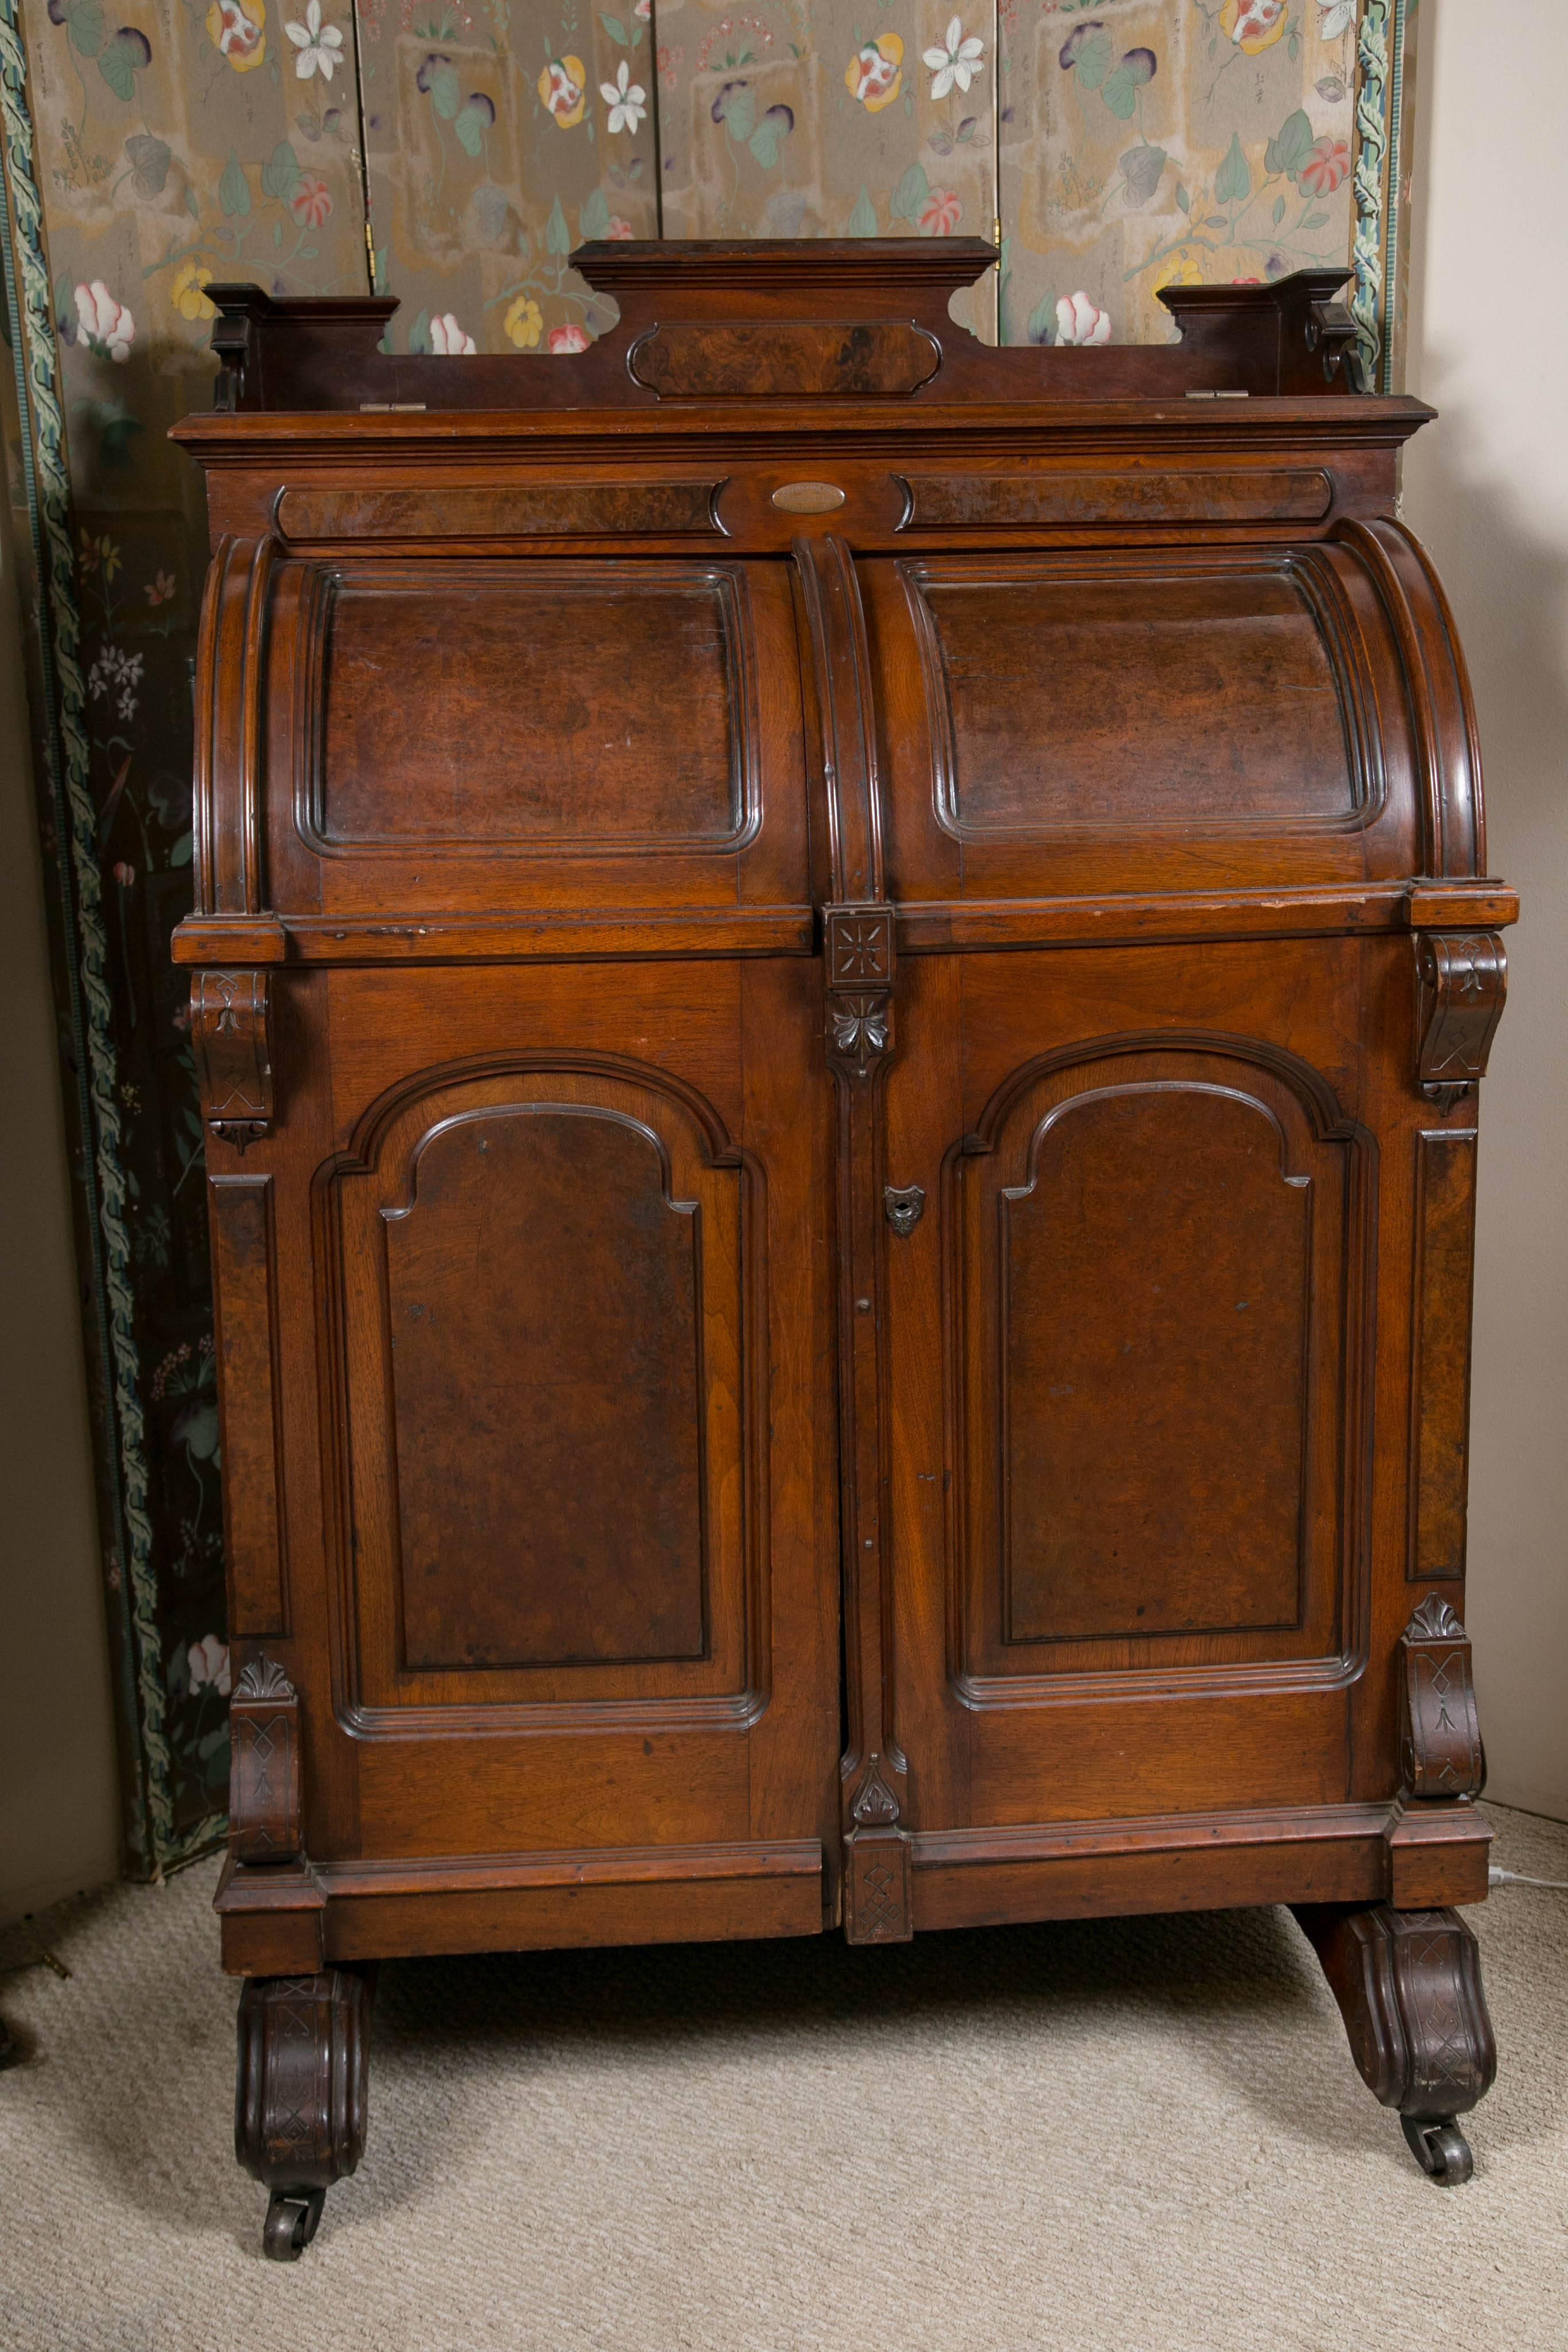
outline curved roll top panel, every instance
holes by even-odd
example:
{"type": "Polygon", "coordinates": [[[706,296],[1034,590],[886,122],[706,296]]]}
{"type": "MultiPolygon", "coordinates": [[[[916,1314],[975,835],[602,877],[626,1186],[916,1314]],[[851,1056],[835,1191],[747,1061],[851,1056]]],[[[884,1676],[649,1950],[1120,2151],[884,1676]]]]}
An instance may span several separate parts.
{"type": "Polygon", "coordinates": [[[292,934],[291,953],[338,960],[447,935],[428,919],[687,910],[695,918],[749,908],[795,908],[795,932],[774,944],[804,947],[798,918],[807,896],[805,759],[795,623],[785,564],[721,557],[462,559],[429,565],[373,552],[322,559],[285,553],[277,539],[225,539],[210,577],[203,626],[196,801],[198,909],[226,919],[268,911],[292,934]]]}
{"type": "Polygon", "coordinates": [[[189,962],[428,960],[437,955],[810,953],[813,902],[887,903],[910,949],[959,942],[960,907],[972,945],[1108,936],[1106,898],[1146,908],[1139,922],[1214,929],[1238,898],[1324,893],[1326,927],[1472,925],[1511,916],[1468,903],[1404,911],[1408,885],[1466,882],[1486,871],[1474,710],[1449,609],[1425,553],[1399,523],[1339,513],[1317,535],[1229,530],[1182,545],[1126,536],[1033,546],[916,536],[896,551],[863,551],[835,512],[805,516],[791,558],[737,547],[594,556],[582,542],[484,552],[472,538],[474,488],[438,563],[395,543],[295,549],[272,534],[223,536],[207,585],[200,662],[196,819],[199,913],[176,947],[189,962]]]}
{"type": "Polygon", "coordinates": [[[1425,556],[1397,524],[1347,522],[1327,541],[1282,547],[939,553],[863,563],[889,811],[889,887],[896,899],[1001,898],[1339,885],[1484,871],[1473,717],[1451,619],[1425,556]]]}

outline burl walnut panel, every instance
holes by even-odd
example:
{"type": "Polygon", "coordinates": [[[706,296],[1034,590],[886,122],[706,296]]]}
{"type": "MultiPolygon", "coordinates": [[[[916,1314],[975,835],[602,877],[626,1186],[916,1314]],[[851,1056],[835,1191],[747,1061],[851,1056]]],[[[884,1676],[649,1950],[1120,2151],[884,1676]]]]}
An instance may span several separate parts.
{"type": "Polygon", "coordinates": [[[1312,606],[1288,565],[1171,578],[1156,564],[1066,581],[1026,559],[992,571],[973,562],[911,565],[905,572],[927,666],[938,761],[935,783],[938,822],[961,838],[1068,829],[1220,824],[1234,831],[1352,823],[1359,792],[1347,755],[1338,682],[1312,606]]]}
{"type": "Polygon", "coordinates": [[[446,575],[345,569],[331,588],[321,776],[309,821],[325,848],[375,843],[612,844],[733,844],[750,817],[742,715],[742,583],[734,572],[547,563],[462,568],[446,575]]]}
{"type": "Polygon", "coordinates": [[[700,1656],[705,1646],[705,1556],[701,1447],[698,1203],[669,1200],[668,1166],[657,1138],[618,1113],[591,1106],[542,1102],[468,1113],[434,1127],[417,1151],[411,1207],[385,1213],[406,1663],[418,1668],[700,1656]]]}
{"type": "Polygon", "coordinates": [[[1216,1087],[1156,1080],[1071,1098],[1040,1122],[1030,1143],[1026,1182],[1001,1191],[997,1238],[1002,1404],[1004,1640],[1010,1643],[1291,1626],[1300,1617],[1305,1492],[1311,1208],[1305,1178],[1281,1165],[1283,1139],[1265,1105],[1216,1087]]]}
{"type": "Polygon", "coordinates": [[[1465,1573],[1477,1137],[1474,1132],[1424,1132],[1416,1141],[1416,1263],[1415,1294],[1415,1373],[1412,1416],[1409,1578],[1461,1578],[1465,1573]]]}
{"type": "MultiPolygon", "coordinates": [[[[1109,1664],[1298,1660],[1342,1647],[1347,1506],[1344,1355],[1367,1314],[1365,1201],[1352,1216],[1354,1139],[1326,1134],[1323,1108],[1303,1103],[1292,1076],[1241,1041],[1132,1034],[1099,1056],[1060,1054],[1018,1070],[950,1165],[953,1244],[952,1377],[962,1401],[957,1576],[963,1608],[965,1675],[1005,1678],[1101,1671],[1109,1664]]],[[[1021,993],[1047,982],[1039,966],[1020,963],[1021,993]]]]}
{"type": "Polygon", "coordinates": [[[536,1002],[530,1022],[539,1043],[425,1075],[413,1068],[354,1153],[330,1171],[332,1237],[325,1279],[342,1330],[339,1378],[347,1449],[342,1476],[357,1666],[355,1698],[373,1709],[596,1706],[607,1703],[739,1707],[765,1667],[766,1489],[752,1467],[766,1414],[768,1368],[752,1305],[764,1189],[760,1173],[717,1149],[686,1087],[622,1055],[548,1046],[550,1011],[536,1002]]]}
{"type": "Polygon", "coordinates": [[[271,1176],[223,1175],[208,1180],[209,1226],[215,1278],[216,1342],[220,1370],[220,1424],[226,1541],[233,1604],[227,1631],[237,1638],[279,1634],[288,1631],[287,1577],[281,1475],[281,1409],[277,1389],[279,1363],[271,1176]]]}

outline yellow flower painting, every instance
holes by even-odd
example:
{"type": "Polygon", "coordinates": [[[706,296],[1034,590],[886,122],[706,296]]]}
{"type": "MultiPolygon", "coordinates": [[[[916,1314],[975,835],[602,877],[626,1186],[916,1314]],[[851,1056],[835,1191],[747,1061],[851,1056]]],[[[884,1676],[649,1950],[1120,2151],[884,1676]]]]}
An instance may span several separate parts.
{"type": "Polygon", "coordinates": [[[171,299],[176,310],[189,321],[216,317],[216,308],[203,290],[213,280],[213,272],[192,258],[186,261],[176,273],[171,287],[171,299]]]}
{"type": "Polygon", "coordinates": [[[541,340],[543,323],[542,310],[538,302],[528,295],[519,295],[509,307],[504,317],[504,330],[510,342],[520,350],[536,348],[541,340]]]}
{"type": "Polygon", "coordinates": [[[846,68],[844,80],[852,96],[872,115],[889,106],[900,95],[903,43],[899,35],[887,31],[860,47],[846,68]]]}

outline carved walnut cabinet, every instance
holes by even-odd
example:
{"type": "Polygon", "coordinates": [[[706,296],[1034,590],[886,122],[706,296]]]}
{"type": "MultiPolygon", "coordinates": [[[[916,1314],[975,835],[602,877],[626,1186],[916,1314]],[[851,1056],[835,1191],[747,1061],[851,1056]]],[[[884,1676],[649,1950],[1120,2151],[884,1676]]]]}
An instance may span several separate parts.
{"type": "Polygon", "coordinates": [[[1462,1601],[1476,1091],[1501,1004],[1510,892],[1486,877],[1474,714],[1444,591],[1393,509],[1397,451],[1429,412],[1362,391],[1336,276],[1167,292],[1181,338],[1159,350],[984,350],[950,324],[948,298],[993,259],[978,242],[600,247],[580,262],[621,303],[620,327],[575,361],[382,356],[387,302],[287,302],[217,286],[218,407],[177,429],[207,472],[215,541],[197,682],[198,911],[179,928],[206,1115],[236,1678],[231,1854],[219,1894],[225,1966],[242,1977],[237,2152],[271,2191],[268,2250],[297,2253],[363,2144],[369,1988],[382,1956],[840,1930],[864,1945],[976,1923],[1286,1901],[1319,1949],[1364,2075],[1438,2180],[1469,2170],[1459,2126],[1496,2065],[1464,1905],[1486,1893],[1487,1834],[1462,1601]]]}

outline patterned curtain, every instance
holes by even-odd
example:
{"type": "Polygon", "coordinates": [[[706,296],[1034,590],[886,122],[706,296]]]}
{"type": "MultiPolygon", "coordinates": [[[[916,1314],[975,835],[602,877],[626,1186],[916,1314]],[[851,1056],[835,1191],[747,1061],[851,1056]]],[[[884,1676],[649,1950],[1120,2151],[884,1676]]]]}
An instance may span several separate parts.
{"type": "Polygon", "coordinates": [[[1163,284],[1272,278],[1306,264],[1354,266],[1352,303],[1378,383],[1393,386],[1415,0],[997,0],[955,12],[950,0],[0,0],[6,369],[0,388],[8,488],[34,594],[30,638],[37,761],[98,1455],[102,1551],[121,1712],[128,1869],[148,1874],[194,1856],[221,1834],[226,1759],[221,1489],[199,1121],[184,986],[168,964],[168,935],[189,903],[192,672],[206,534],[200,481],[164,428],[210,398],[209,283],[250,278],[278,293],[395,292],[396,349],[570,355],[614,317],[567,265],[574,246],[590,237],[997,235],[1003,261],[966,299],[965,324],[990,341],[1164,340],[1163,284]]]}

